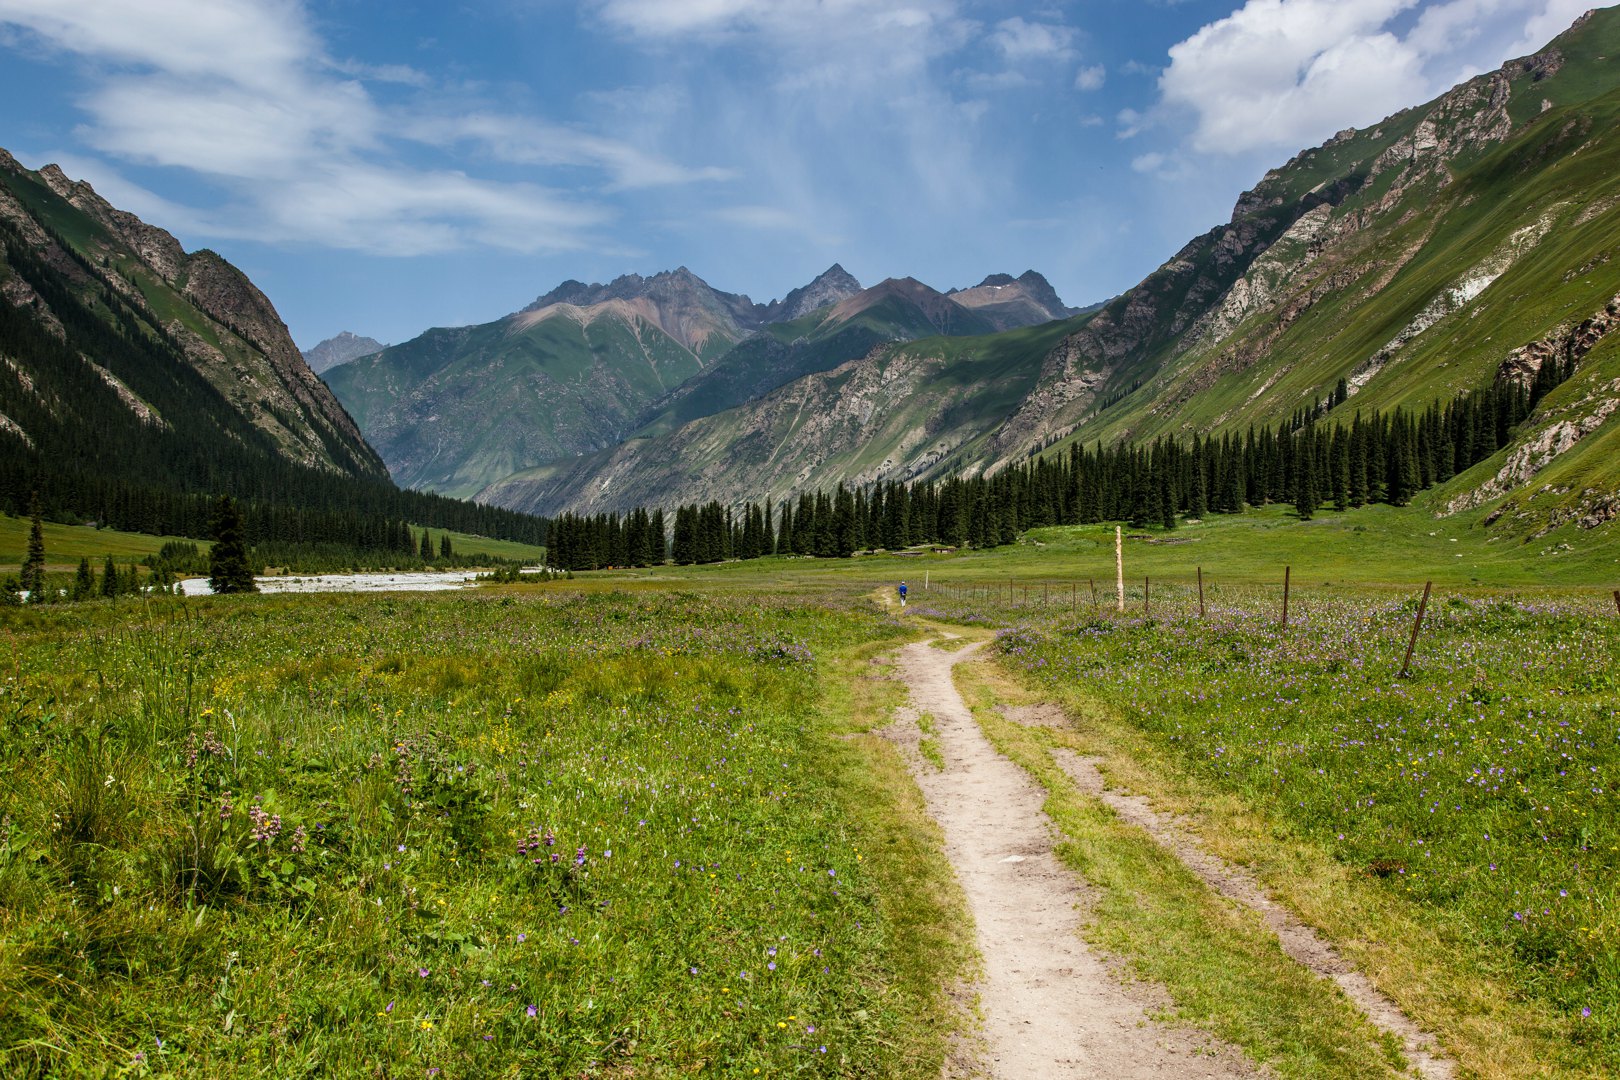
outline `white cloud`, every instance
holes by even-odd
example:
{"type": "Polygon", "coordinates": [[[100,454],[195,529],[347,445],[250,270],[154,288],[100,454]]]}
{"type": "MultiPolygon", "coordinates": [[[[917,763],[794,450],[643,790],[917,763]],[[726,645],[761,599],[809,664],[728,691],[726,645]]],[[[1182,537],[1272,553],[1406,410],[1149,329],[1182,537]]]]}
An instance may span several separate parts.
{"type": "Polygon", "coordinates": [[[77,131],[86,144],[115,161],[189,171],[211,180],[224,198],[208,211],[164,205],[108,168],[99,172],[172,225],[212,236],[306,243],[378,253],[410,255],[486,246],[522,251],[573,250],[586,244],[588,231],[610,217],[599,199],[610,191],[724,178],[722,170],[687,168],[621,141],[528,117],[476,109],[452,113],[428,103],[426,75],[403,65],[365,65],[328,57],[301,4],[287,0],[0,0],[0,28],[10,28],[9,45],[81,60],[91,85],[78,101],[89,119],[77,131]],[[573,195],[540,183],[491,180],[417,164],[411,151],[473,145],[490,161],[576,171],[556,180],[579,191],[573,195]],[[380,104],[365,83],[388,82],[404,103],[380,104]]]}
{"type": "Polygon", "coordinates": [[[1587,0],[1447,0],[1429,3],[1402,33],[1399,17],[1418,7],[1420,0],[1249,0],[1240,10],[1203,28],[1170,50],[1170,65],[1159,78],[1160,102],[1155,121],[1181,113],[1194,119],[1189,145],[1198,152],[1234,153],[1310,145],[1347,126],[1365,126],[1407,106],[1431,98],[1463,78],[1494,67],[1510,57],[1539,47],[1583,10],[1587,0]]]}
{"type": "Polygon", "coordinates": [[[1099,89],[1104,85],[1106,78],[1106,68],[1100,64],[1081,67],[1075,75],[1074,85],[1077,90],[1086,91],[1094,91],[1099,89]]]}
{"type": "Polygon", "coordinates": [[[1072,45],[1075,33],[1071,28],[1049,23],[1029,22],[1021,17],[1012,17],[999,22],[988,40],[1009,64],[1067,60],[1074,56],[1072,45]]]}

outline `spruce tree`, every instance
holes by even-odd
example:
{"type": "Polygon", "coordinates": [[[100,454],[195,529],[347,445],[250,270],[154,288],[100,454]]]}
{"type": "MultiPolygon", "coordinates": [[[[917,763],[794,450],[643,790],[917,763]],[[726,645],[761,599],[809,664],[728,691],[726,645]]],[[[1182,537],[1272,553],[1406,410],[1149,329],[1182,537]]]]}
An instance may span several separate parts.
{"type": "Polygon", "coordinates": [[[72,591],[72,598],[76,601],[88,599],[93,596],[95,589],[95,579],[87,557],[82,557],[76,574],[72,591]]]}
{"type": "Polygon", "coordinates": [[[258,592],[248,560],[240,513],[235,502],[230,496],[222,495],[216,502],[212,530],[214,544],[210,553],[210,587],[217,594],[258,592]]]}
{"type": "Polygon", "coordinates": [[[101,579],[100,594],[103,598],[115,598],[118,593],[118,574],[111,555],[108,555],[105,560],[101,579]]]}
{"type": "Polygon", "coordinates": [[[44,569],[45,559],[42,520],[37,493],[30,497],[29,515],[31,522],[26,556],[22,564],[20,579],[22,589],[28,591],[30,603],[42,603],[46,602],[44,569]]]}
{"type": "Polygon", "coordinates": [[[424,563],[432,561],[434,548],[431,543],[429,531],[424,529],[420,541],[419,554],[424,563]]]}
{"type": "Polygon", "coordinates": [[[1296,512],[1302,521],[1312,520],[1320,502],[1315,455],[1315,437],[1313,428],[1307,426],[1301,435],[1296,437],[1293,500],[1296,512]]]}
{"type": "Polygon", "coordinates": [[[452,558],[453,554],[451,541],[449,533],[445,532],[441,537],[438,548],[440,559],[447,561],[452,558]]]}

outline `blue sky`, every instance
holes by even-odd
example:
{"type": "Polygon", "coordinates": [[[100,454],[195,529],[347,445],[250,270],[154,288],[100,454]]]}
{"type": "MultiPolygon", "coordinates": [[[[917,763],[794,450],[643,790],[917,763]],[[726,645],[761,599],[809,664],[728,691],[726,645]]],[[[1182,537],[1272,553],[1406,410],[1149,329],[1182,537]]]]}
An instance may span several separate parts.
{"type": "Polygon", "coordinates": [[[431,326],[487,321],[519,308],[567,277],[589,281],[686,265],[718,288],[776,298],[837,261],[866,283],[908,274],[942,289],[1035,267],[1075,305],[1125,290],[1196,234],[1225,221],[1236,196],[1271,167],[1344,127],[1365,125],[1546,42],[1589,6],[1589,0],[758,0],[395,0],[0,0],[0,143],[33,168],[55,161],[116,204],[172,231],[188,249],[211,246],[242,268],[269,294],[303,347],[345,329],[398,343],[431,326]]]}

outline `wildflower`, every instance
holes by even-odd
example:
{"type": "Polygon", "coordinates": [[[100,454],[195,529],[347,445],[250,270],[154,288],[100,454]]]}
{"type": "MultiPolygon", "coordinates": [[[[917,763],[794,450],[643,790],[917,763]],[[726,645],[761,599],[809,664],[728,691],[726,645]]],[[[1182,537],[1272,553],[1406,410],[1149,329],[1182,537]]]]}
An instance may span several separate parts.
{"type": "Polygon", "coordinates": [[[538,1014],[538,1009],[536,1004],[531,1004],[526,1007],[526,1015],[530,1018],[536,1018],[538,1014]]]}
{"type": "Polygon", "coordinates": [[[419,967],[418,972],[419,977],[426,978],[430,976],[430,970],[424,967],[419,967]]]}
{"type": "Polygon", "coordinates": [[[295,831],[292,842],[291,851],[294,854],[304,854],[307,837],[307,830],[303,825],[299,825],[295,831]]]}
{"type": "Polygon", "coordinates": [[[392,1012],[395,1006],[395,1001],[392,1000],[385,1006],[384,1015],[392,1012]]]}

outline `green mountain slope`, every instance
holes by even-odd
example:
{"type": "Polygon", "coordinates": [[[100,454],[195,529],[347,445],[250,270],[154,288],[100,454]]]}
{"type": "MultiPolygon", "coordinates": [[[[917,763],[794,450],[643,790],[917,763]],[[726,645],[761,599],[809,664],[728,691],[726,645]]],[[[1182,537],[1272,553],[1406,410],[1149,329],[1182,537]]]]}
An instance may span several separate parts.
{"type": "Polygon", "coordinates": [[[861,485],[900,475],[938,475],[972,467],[988,453],[985,414],[1006,415],[1037,390],[1042,356],[1082,318],[984,337],[934,337],[898,346],[879,346],[867,356],[794,381],[743,405],[698,419],[652,437],[636,438],[603,452],[518,473],[480,492],[479,500],[513,508],[570,507],[585,513],[633,505],[666,505],[672,501],[761,499],[838,481],[861,485]]]}
{"type": "Polygon", "coordinates": [[[1542,529],[1557,515],[1596,522],[1620,502],[1620,459],[1610,452],[1620,389],[1604,313],[1620,287],[1620,10],[1591,12],[1546,48],[1363,131],[1346,131],[1271,172],[1239,199],[1230,222],[1194,239],[1139,285],[1052,335],[1023,331],[948,345],[933,340],[879,347],[860,360],[780,387],[764,400],[660,430],[617,451],[494,486],[483,497],[527,509],[606,510],[642,501],[663,504],[710,497],[732,502],[789,487],[933,476],[951,468],[994,470],[1050,446],[1232,430],[1281,421],[1331,396],[1342,379],[1349,398],[1328,419],[1399,406],[1417,408],[1502,381],[1533,379],[1542,359],[1585,335],[1578,376],[1546,398],[1497,458],[1475,467],[1431,496],[1436,513],[1514,505],[1494,520],[1542,529]],[[783,414],[835,418],[859,406],[859,430],[828,422],[788,424],[783,414]],[[886,378],[905,392],[856,395],[886,378]]]}
{"type": "Polygon", "coordinates": [[[493,480],[534,464],[612,445],[645,406],[702,369],[704,360],[622,301],[587,308],[559,305],[476,327],[432,330],[412,341],[328,370],[325,378],[387,460],[397,483],[454,495],[472,493],[493,480]]]}
{"type": "MultiPolygon", "coordinates": [[[[53,165],[32,173],[0,150],[0,298],[7,304],[11,338],[1,342],[0,428],[33,449],[85,442],[124,445],[144,460],[152,453],[171,455],[160,473],[182,468],[172,455],[196,455],[205,463],[225,441],[238,454],[275,456],[295,464],[358,477],[384,478],[384,467],[328,388],[310,371],[270,303],[245,276],[210,250],[186,254],[171,235],[107,204],[86,184],[72,182],[53,165]],[[50,347],[36,350],[29,343],[39,335],[50,347]]],[[[85,461],[106,459],[115,472],[132,469],[133,461],[90,446],[85,461]]]]}

